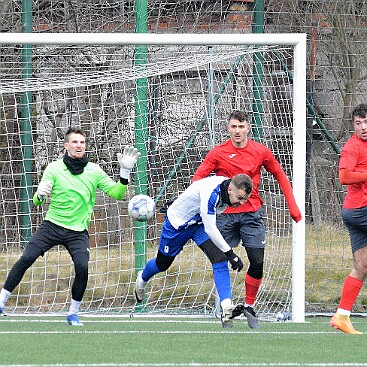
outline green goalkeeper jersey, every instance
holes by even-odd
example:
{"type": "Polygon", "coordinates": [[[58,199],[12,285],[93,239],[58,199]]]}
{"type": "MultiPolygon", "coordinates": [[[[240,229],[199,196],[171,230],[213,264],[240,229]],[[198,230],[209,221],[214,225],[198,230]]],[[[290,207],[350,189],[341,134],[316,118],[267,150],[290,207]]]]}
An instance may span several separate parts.
{"type": "MultiPolygon", "coordinates": [[[[49,164],[46,168],[42,177],[41,181],[52,181],[52,186],[51,199],[45,219],[67,229],[78,231],[88,230],[96,198],[96,192],[97,188],[104,192],[109,196],[120,201],[125,195],[128,186],[113,180],[104,172],[100,166],[94,163],[88,162],[84,169],[83,173],[77,175],[73,175],[64,163],[62,158],[49,164]]],[[[36,191],[33,197],[33,201],[36,206],[41,205],[45,202],[38,199],[36,191]]]]}

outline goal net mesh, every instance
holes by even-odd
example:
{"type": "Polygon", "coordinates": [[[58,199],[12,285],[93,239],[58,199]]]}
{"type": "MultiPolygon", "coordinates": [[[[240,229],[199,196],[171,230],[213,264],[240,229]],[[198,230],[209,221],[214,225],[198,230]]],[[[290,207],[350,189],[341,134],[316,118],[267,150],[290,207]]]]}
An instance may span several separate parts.
{"type": "MultiPolygon", "coordinates": [[[[145,260],[156,255],[163,216],[158,210],[165,202],[173,199],[187,187],[194,172],[212,146],[228,139],[226,127],[229,113],[236,108],[249,112],[253,138],[268,146],[280,162],[288,177],[292,182],[293,126],[292,74],[293,64],[293,48],[289,46],[148,46],[146,63],[134,63],[134,48],[130,46],[43,45],[33,47],[31,77],[23,78],[22,48],[18,46],[2,45],[0,74],[0,279],[4,280],[27,242],[27,230],[33,233],[42,221],[48,206],[34,207],[31,201],[46,164],[63,156],[63,139],[66,129],[73,124],[87,131],[87,153],[90,159],[98,164],[112,177],[118,180],[119,168],[116,155],[127,145],[135,145],[137,137],[144,141],[143,157],[147,166],[139,173],[139,166],[133,171],[127,195],[123,201],[117,202],[98,191],[90,228],[91,254],[88,285],[82,304],[82,312],[136,313],[133,290],[137,270],[135,241],[136,225],[127,214],[127,202],[137,191],[141,176],[147,181],[147,194],[155,198],[158,208],[155,218],[146,223],[145,260]],[[256,64],[262,66],[259,74],[254,73],[256,64]],[[136,121],[146,121],[142,126],[136,121]],[[29,168],[24,163],[31,160],[29,168]]],[[[261,317],[270,317],[279,311],[291,308],[292,226],[285,200],[275,179],[264,170],[260,191],[264,202],[263,211],[267,232],[264,280],[261,287],[256,307],[261,317]]],[[[215,291],[210,263],[194,243],[188,242],[167,272],[158,274],[148,283],[145,310],[160,313],[212,313],[215,307],[215,291]]],[[[57,246],[36,261],[26,273],[7,304],[7,312],[62,312],[68,309],[74,272],[70,256],[63,246],[57,246]]],[[[238,274],[231,272],[234,301],[243,301],[245,270],[238,274]]],[[[237,250],[247,266],[247,256],[241,245],[237,250]]]]}

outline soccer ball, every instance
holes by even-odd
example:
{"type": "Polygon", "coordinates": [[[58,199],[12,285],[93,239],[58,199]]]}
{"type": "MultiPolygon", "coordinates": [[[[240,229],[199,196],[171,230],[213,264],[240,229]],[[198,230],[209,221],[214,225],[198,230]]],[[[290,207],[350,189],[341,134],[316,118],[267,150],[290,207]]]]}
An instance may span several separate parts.
{"type": "Polygon", "coordinates": [[[130,199],[128,206],[128,212],[131,217],[139,221],[146,221],[153,217],[156,208],[154,200],[150,197],[146,195],[140,194],[130,199]]]}
{"type": "Polygon", "coordinates": [[[282,312],[278,312],[276,316],[276,320],[279,322],[283,322],[288,321],[291,319],[291,315],[290,312],[286,311],[282,312]]]}

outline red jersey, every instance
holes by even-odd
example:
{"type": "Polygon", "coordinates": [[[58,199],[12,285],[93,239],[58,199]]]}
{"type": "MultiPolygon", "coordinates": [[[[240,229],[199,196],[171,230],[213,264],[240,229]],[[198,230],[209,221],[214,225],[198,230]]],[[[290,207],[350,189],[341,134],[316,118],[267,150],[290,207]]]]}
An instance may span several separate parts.
{"type": "MultiPolygon", "coordinates": [[[[345,144],[342,150],[339,163],[339,169],[345,169],[349,171],[367,173],[367,141],[360,139],[355,133],[345,144]]],[[[351,209],[354,208],[359,208],[367,206],[367,181],[359,183],[347,185],[347,193],[344,200],[343,207],[351,209]]]]}
{"type": "Polygon", "coordinates": [[[298,222],[301,218],[301,214],[296,204],[290,183],[279,163],[275,158],[271,150],[262,144],[248,138],[247,145],[243,148],[237,148],[233,146],[231,139],[211,149],[196,171],[192,179],[194,181],[208,176],[212,172],[221,176],[232,177],[237,174],[246,174],[253,180],[253,190],[248,200],[242,205],[238,207],[228,207],[224,213],[233,213],[254,212],[261,208],[263,202],[259,192],[259,187],[261,175],[261,168],[263,167],[274,176],[285,196],[292,218],[298,222]]]}

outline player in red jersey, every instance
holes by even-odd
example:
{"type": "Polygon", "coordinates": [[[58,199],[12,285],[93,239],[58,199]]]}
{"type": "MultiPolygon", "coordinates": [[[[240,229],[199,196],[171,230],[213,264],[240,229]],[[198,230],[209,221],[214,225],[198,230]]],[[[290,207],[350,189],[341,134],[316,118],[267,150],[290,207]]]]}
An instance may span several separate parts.
{"type": "Polygon", "coordinates": [[[247,113],[236,110],[230,114],[227,128],[230,139],[210,150],[207,155],[194,174],[192,181],[206,177],[213,172],[217,175],[229,177],[242,173],[249,175],[253,182],[253,190],[248,200],[242,205],[236,208],[230,207],[217,217],[217,226],[230,247],[237,247],[241,241],[246,250],[249,262],[249,267],[245,276],[245,314],[250,328],[259,328],[259,322],[253,307],[255,303],[258,291],[262,281],[265,243],[265,227],[262,215],[262,200],[259,193],[259,188],[262,167],[272,174],[278,182],[287,202],[291,217],[297,222],[301,220],[302,216],[294,198],[291,185],[286,175],[270,149],[248,137],[251,129],[247,113]]]}
{"type": "Polygon", "coordinates": [[[342,219],[349,232],[350,240],[353,256],[353,267],[350,273],[345,279],[339,304],[337,311],[332,318],[330,322],[331,326],[344,332],[350,334],[361,334],[361,332],[355,330],[349,318],[353,306],[358,296],[367,275],[367,104],[359,104],[352,112],[352,120],[355,132],[352,136],[345,144],[342,150],[339,163],[339,177],[340,183],[347,186],[347,193],[344,200],[342,211],[342,219]]]}

